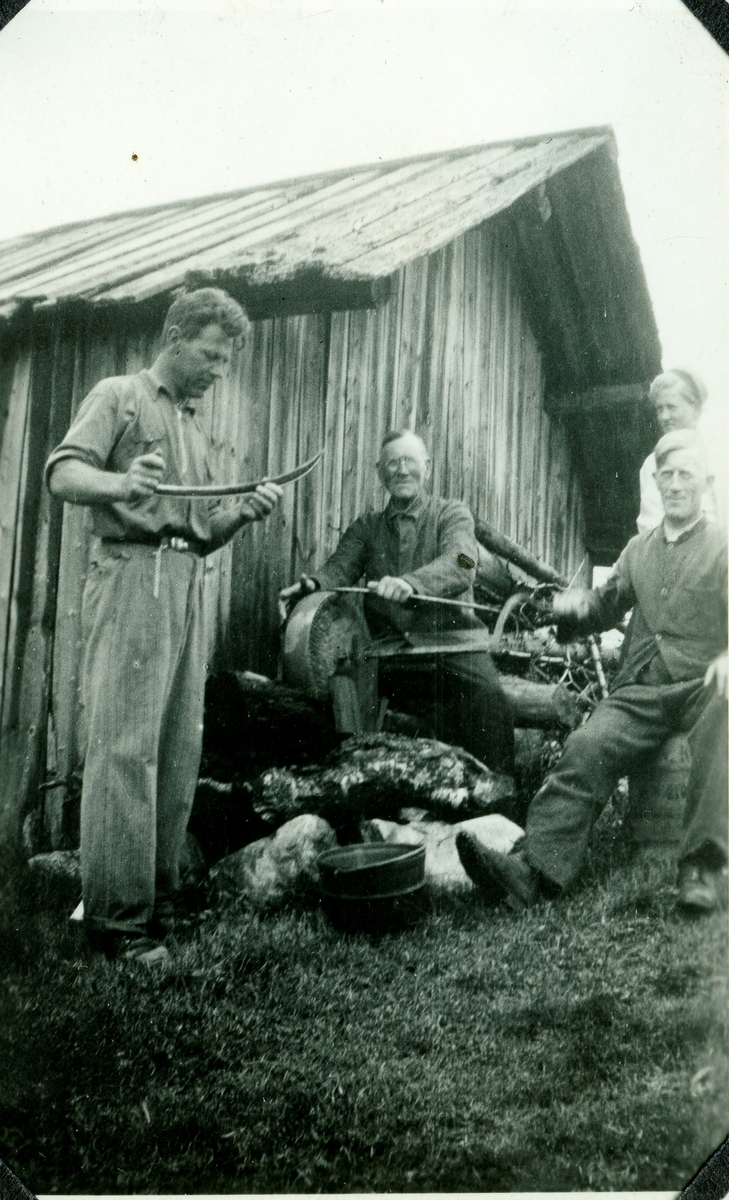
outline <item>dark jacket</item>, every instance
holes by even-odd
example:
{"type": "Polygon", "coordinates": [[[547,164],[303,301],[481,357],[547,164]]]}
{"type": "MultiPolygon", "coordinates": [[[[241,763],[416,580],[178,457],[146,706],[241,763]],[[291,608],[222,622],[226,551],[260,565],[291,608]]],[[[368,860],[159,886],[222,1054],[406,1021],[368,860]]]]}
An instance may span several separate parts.
{"type": "MultiPolygon", "coordinates": [[[[327,589],[380,579],[386,575],[403,578],[412,585],[416,593],[473,602],[472,586],[475,570],[458,564],[459,553],[476,564],[477,552],[473,518],[467,506],[460,501],[437,498],[421,493],[405,511],[395,509],[390,501],[383,511],[364,513],[345,531],[336,550],[314,576],[322,588],[327,589]]],[[[455,628],[482,627],[474,615],[468,611],[411,602],[405,605],[368,597],[365,601],[366,616],[373,634],[382,635],[404,629],[426,633],[455,628]]]]}

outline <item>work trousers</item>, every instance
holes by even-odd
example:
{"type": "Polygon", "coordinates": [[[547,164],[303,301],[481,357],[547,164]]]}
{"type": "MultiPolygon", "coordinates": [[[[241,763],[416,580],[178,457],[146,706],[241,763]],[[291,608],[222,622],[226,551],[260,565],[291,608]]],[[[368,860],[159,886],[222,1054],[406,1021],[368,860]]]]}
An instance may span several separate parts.
{"type": "Polygon", "coordinates": [[[83,694],[87,718],[87,744],[81,805],[81,859],[85,924],[89,930],[142,934],[153,915],[156,900],[171,896],[179,887],[179,860],[196,786],[201,750],[205,674],[202,605],[203,560],[191,553],[124,543],[103,544],[93,560],[84,593],[82,617],[86,648],[83,676],[83,694]]]}
{"type": "Polygon", "coordinates": [[[498,673],[487,651],[439,655],[435,659],[412,661],[402,665],[395,660],[380,660],[380,688],[395,708],[423,720],[440,741],[461,746],[494,770],[512,774],[514,767],[514,739],[512,706],[501,689],[498,673]]]}
{"type": "Polygon", "coordinates": [[[569,736],[559,762],[531,803],[527,818],[525,850],[529,863],[551,882],[565,889],[575,880],[583,864],[592,827],[620,778],[673,733],[686,732],[693,753],[684,834],[679,859],[700,855],[705,864],[719,868],[727,859],[727,702],[699,680],[655,686],[636,684],[623,686],[596,707],[586,724],[569,736]]]}

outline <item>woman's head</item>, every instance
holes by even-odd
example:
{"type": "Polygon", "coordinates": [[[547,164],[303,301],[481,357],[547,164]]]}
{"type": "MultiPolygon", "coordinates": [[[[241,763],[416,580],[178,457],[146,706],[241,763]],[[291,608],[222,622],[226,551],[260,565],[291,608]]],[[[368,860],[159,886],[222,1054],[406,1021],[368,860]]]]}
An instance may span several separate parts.
{"type": "Polygon", "coordinates": [[[649,396],[654,406],[662,434],[680,429],[694,428],[706,398],[706,390],[702,381],[692,372],[682,369],[672,369],[662,373],[653,380],[650,389],[649,396]]]}

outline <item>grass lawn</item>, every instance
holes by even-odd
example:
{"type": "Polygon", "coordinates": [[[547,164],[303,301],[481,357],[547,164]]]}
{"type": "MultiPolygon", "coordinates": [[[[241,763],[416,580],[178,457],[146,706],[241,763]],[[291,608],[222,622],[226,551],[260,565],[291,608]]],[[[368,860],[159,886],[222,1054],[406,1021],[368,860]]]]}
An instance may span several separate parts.
{"type": "Polygon", "coordinates": [[[316,906],[263,918],[234,907],[206,915],[176,941],[170,965],[159,968],[111,964],[84,956],[63,914],[14,914],[8,898],[3,929],[0,1112],[0,1156],[35,1192],[207,1192],[605,1190],[680,1189],[728,1132],[725,917],[689,921],[674,915],[673,869],[665,864],[631,865],[607,832],[597,840],[584,886],[571,900],[541,905],[525,914],[484,908],[475,894],[433,895],[423,923],[409,932],[378,938],[336,933],[316,906]]]}

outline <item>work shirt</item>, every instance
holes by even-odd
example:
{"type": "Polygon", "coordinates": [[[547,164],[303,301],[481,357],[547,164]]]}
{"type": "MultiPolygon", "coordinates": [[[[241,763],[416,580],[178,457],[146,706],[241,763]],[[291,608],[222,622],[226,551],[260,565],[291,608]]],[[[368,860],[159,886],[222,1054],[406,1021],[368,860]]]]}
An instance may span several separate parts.
{"type": "Polygon", "coordinates": [[[629,609],[633,611],[623,650],[623,658],[612,689],[635,682],[674,683],[703,677],[709,664],[727,649],[727,549],[724,534],[703,515],[697,523],[671,543],[665,537],[663,525],[633,537],[622,553],[611,576],[603,586],[590,593],[590,609],[586,619],[560,621],[560,637],[574,632],[596,632],[613,627],[629,609]]]}
{"type": "MultiPolygon", "coordinates": [[[[363,578],[368,581],[390,576],[405,579],[418,594],[473,601],[472,586],[475,570],[458,564],[458,555],[463,554],[474,564],[478,561],[473,516],[466,505],[459,501],[432,497],[422,492],[402,511],[389,502],[383,511],[364,513],[345,531],[336,550],[314,577],[323,589],[354,585],[363,578]]],[[[424,604],[404,605],[374,597],[365,598],[365,612],[372,632],[377,635],[392,633],[393,629],[423,632],[436,632],[450,628],[481,627],[472,612],[424,604]]]]}
{"type": "MultiPolygon", "coordinates": [[[[125,474],[134,459],[148,452],[160,449],[167,467],[161,482],[204,486],[213,482],[209,459],[210,445],[196,412],[195,400],[188,399],[178,405],[149,369],[138,374],[104,379],[95,386],[83,402],[66,436],[50,456],[46,466],[46,480],[56,463],[66,458],[75,458],[101,470],[125,474]]],[[[211,516],[220,502],[216,499],[194,499],[152,495],[132,501],[90,504],[93,533],[102,539],[155,542],[164,537],[180,537],[201,543],[203,550],[211,535],[211,516]]]]}

